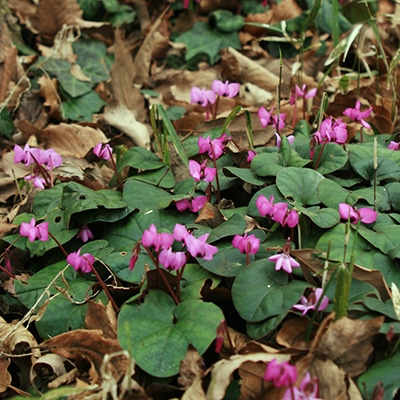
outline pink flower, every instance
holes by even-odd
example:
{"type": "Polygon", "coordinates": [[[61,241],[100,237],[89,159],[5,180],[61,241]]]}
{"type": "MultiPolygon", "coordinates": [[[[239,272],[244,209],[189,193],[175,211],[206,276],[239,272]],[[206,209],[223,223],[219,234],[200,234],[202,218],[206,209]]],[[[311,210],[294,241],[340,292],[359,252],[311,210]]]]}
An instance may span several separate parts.
{"type": "Polygon", "coordinates": [[[276,115],[272,115],[274,108],[273,108],[269,111],[267,111],[264,107],[260,107],[258,111],[258,116],[260,120],[262,126],[265,127],[269,125],[272,125],[276,127],[276,129],[281,130],[285,125],[284,118],[285,120],[286,114],[282,113],[278,116],[276,115]]]}
{"type": "Polygon", "coordinates": [[[395,150],[396,150],[396,151],[400,149],[400,142],[390,141],[390,144],[388,145],[388,149],[395,150]]]}
{"type": "MultiPolygon", "coordinates": [[[[281,136],[276,132],[275,131],[276,141],[276,147],[279,148],[280,148],[281,144],[281,136]]],[[[287,136],[287,138],[290,145],[292,145],[293,141],[295,140],[295,136],[291,135],[287,136]]]]}
{"type": "Polygon", "coordinates": [[[348,137],[347,128],[346,124],[340,119],[337,119],[334,123],[331,116],[322,121],[319,131],[314,133],[314,138],[316,142],[320,144],[326,142],[334,142],[340,144],[346,143],[348,137]]]}
{"type": "Polygon", "coordinates": [[[293,386],[297,379],[297,370],[296,366],[292,365],[286,361],[279,364],[276,359],[274,359],[268,363],[264,375],[264,380],[271,381],[274,386],[277,387],[293,386]]]}
{"type": "Polygon", "coordinates": [[[215,349],[216,353],[220,353],[221,350],[223,345],[226,331],[226,324],[225,320],[222,320],[218,326],[216,332],[216,340],[215,349]]]}
{"type": "Polygon", "coordinates": [[[18,164],[18,163],[22,162],[27,166],[28,166],[35,162],[33,158],[32,159],[31,150],[32,150],[28,144],[26,144],[23,150],[19,145],[15,145],[14,148],[14,163],[18,164]]]}
{"type": "Polygon", "coordinates": [[[357,100],[355,106],[355,108],[348,108],[342,112],[344,115],[349,117],[350,119],[354,121],[359,121],[366,128],[371,128],[371,127],[363,118],[367,118],[371,115],[372,111],[372,107],[371,106],[368,110],[362,111],[360,111],[360,108],[361,104],[359,100],[357,100]]]}
{"type": "Polygon", "coordinates": [[[339,212],[341,219],[348,220],[353,224],[357,224],[360,219],[363,223],[369,224],[375,222],[377,217],[377,213],[373,210],[369,208],[362,208],[358,209],[345,203],[339,203],[339,212]]]}
{"type": "Polygon", "coordinates": [[[211,140],[210,135],[206,138],[202,137],[199,137],[198,142],[199,150],[199,154],[207,153],[211,159],[218,159],[223,153],[225,148],[225,144],[227,135],[224,133],[221,137],[211,140]]]}
{"type": "Polygon", "coordinates": [[[38,176],[34,174],[32,174],[24,177],[24,180],[27,181],[32,181],[33,186],[36,188],[41,189],[45,189],[46,184],[47,184],[46,180],[42,177],[38,176]]]}
{"type": "Polygon", "coordinates": [[[208,106],[210,104],[214,104],[216,100],[216,98],[215,93],[211,90],[201,89],[197,87],[192,87],[191,91],[190,92],[190,99],[191,97],[190,103],[193,104],[198,104],[204,107],[208,106]]]}
{"type": "MultiPolygon", "coordinates": [[[[314,289],[308,297],[302,296],[299,304],[296,304],[291,308],[301,311],[303,316],[306,315],[309,310],[315,310],[324,290],[318,287],[317,289],[314,289]]],[[[319,304],[318,311],[322,311],[328,306],[329,302],[329,298],[325,295],[319,304]]]]}
{"type": "Polygon", "coordinates": [[[109,144],[107,144],[103,145],[102,143],[98,143],[93,149],[93,153],[100,158],[105,159],[103,160],[108,160],[111,158],[113,151],[113,150],[109,144]]]}
{"type": "Polygon", "coordinates": [[[301,97],[299,98],[308,99],[313,98],[315,97],[317,92],[317,88],[313,88],[307,91],[306,92],[307,86],[308,85],[304,84],[303,84],[301,88],[296,84],[292,94],[290,98],[289,102],[291,105],[295,104],[296,98],[301,97]]]}
{"type": "Polygon", "coordinates": [[[175,204],[177,208],[180,212],[184,211],[188,209],[192,212],[197,212],[204,207],[204,205],[207,201],[207,196],[197,196],[191,199],[183,199],[175,202],[175,204]]]}
{"type": "Polygon", "coordinates": [[[175,240],[184,242],[186,237],[189,235],[191,235],[187,230],[185,226],[181,224],[176,224],[174,228],[173,235],[175,239],[175,240]]]}
{"type": "Polygon", "coordinates": [[[247,155],[246,162],[250,163],[252,160],[257,154],[258,153],[254,150],[248,150],[247,155]]]}
{"type": "Polygon", "coordinates": [[[54,149],[50,148],[42,152],[41,163],[42,163],[46,166],[48,170],[59,167],[62,163],[62,159],[61,155],[57,153],[54,149]]]}
{"type": "Polygon", "coordinates": [[[78,238],[84,243],[85,243],[89,240],[93,239],[94,237],[92,232],[88,227],[87,225],[83,225],[77,235],[77,239],[78,238]]]}
{"type": "Polygon", "coordinates": [[[219,80],[214,80],[212,84],[212,89],[217,95],[232,98],[236,96],[239,92],[240,88],[240,84],[238,83],[230,83],[227,81],[223,82],[219,80]]]}
{"type": "Polygon", "coordinates": [[[33,242],[37,239],[41,241],[46,242],[48,239],[49,234],[48,233],[48,222],[43,222],[37,225],[36,224],[35,218],[32,218],[30,222],[29,223],[23,222],[21,223],[20,230],[20,235],[26,237],[28,237],[29,242],[33,242]]]}
{"type": "Polygon", "coordinates": [[[203,180],[207,182],[212,182],[214,179],[216,175],[216,169],[211,167],[206,166],[207,162],[206,160],[201,164],[200,164],[194,160],[189,160],[189,170],[191,175],[195,180],[197,182],[201,180],[203,180]]]}
{"type": "Polygon", "coordinates": [[[190,234],[186,235],[184,239],[186,246],[188,251],[192,257],[199,257],[205,260],[211,260],[218,251],[218,247],[205,243],[209,235],[208,233],[202,235],[197,238],[190,234]]]}
{"type": "Polygon", "coordinates": [[[157,253],[162,249],[169,249],[172,245],[174,240],[174,236],[169,233],[158,233],[155,225],[151,224],[150,228],[144,231],[142,237],[142,242],[143,246],[148,247],[153,247],[157,253]]]}
{"type": "Polygon", "coordinates": [[[67,261],[76,271],[80,271],[85,273],[89,273],[92,269],[92,266],[95,260],[93,255],[86,253],[82,255],[80,255],[81,248],[76,252],[70,253],[67,257],[67,261]]]}
{"type": "Polygon", "coordinates": [[[158,258],[159,262],[163,265],[165,269],[170,270],[178,270],[183,267],[186,263],[187,259],[186,254],[183,252],[173,252],[171,248],[167,249],[165,249],[161,251],[158,258]]]}
{"type": "Polygon", "coordinates": [[[301,382],[299,387],[295,387],[287,389],[284,395],[283,400],[323,400],[318,397],[318,385],[317,378],[313,376],[312,378],[308,371],[301,382]],[[292,392],[293,389],[293,394],[292,392]]]}
{"type": "Polygon", "coordinates": [[[260,244],[260,239],[257,238],[254,234],[247,236],[247,232],[243,236],[239,235],[238,234],[234,236],[232,243],[233,247],[238,248],[241,253],[250,254],[256,254],[259,248],[260,244]]]}
{"type": "Polygon", "coordinates": [[[134,246],[132,250],[131,257],[129,263],[129,269],[132,271],[135,266],[138,260],[140,252],[140,242],[139,240],[134,246]]]}
{"type": "Polygon", "coordinates": [[[270,261],[275,262],[275,270],[277,271],[281,269],[288,273],[292,273],[292,268],[296,268],[300,267],[300,264],[294,259],[290,256],[291,247],[290,240],[290,236],[287,240],[287,241],[283,247],[283,252],[275,255],[268,258],[270,261]]]}
{"type": "Polygon", "coordinates": [[[276,222],[280,223],[283,226],[287,226],[290,228],[297,226],[298,222],[298,214],[296,210],[295,209],[289,210],[288,209],[288,204],[286,203],[278,203],[274,205],[274,209],[272,219],[276,222]]]}
{"type": "Polygon", "coordinates": [[[267,216],[272,217],[274,213],[274,207],[273,203],[274,197],[275,196],[271,195],[269,200],[263,195],[259,195],[256,201],[256,206],[260,215],[263,216],[267,216]]]}

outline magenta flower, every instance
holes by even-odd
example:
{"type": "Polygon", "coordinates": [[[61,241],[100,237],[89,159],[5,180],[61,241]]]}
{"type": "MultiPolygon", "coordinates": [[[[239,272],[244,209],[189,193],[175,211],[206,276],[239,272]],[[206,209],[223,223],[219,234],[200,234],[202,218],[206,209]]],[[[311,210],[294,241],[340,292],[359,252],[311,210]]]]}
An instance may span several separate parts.
{"type": "Polygon", "coordinates": [[[321,122],[319,131],[315,132],[313,137],[316,142],[320,144],[326,142],[332,142],[342,144],[346,142],[348,138],[347,127],[345,123],[341,119],[337,119],[334,123],[332,117],[330,117],[321,122]]]}
{"type": "Polygon", "coordinates": [[[283,400],[294,400],[292,399],[301,400],[323,400],[318,397],[318,382],[316,377],[311,377],[311,375],[307,372],[301,382],[299,387],[295,387],[287,389],[284,395],[283,400]]]}
{"type": "Polygon", "coordinates": [[[250,254],[256,254],[259,248],[260,244],[260,239],[257,238],[254,234],[247,236],[247,232],[243,236],[239,235],[238,234],[234,236],[232,243],[233,247],[238,248],[241,253],[250,254]]]}
{"type": "Polygon", "coordinates": [[[216,100],[216,96],[214,92],[211,90],[201,89],[197,87],[192,87],[191,91],[190,92],[190,99],[191,97],[190,103],[193,104],[198,104],[202,106],[203,107],[205,107],[211,104],[214,104],[216,100]]]}
{"type": "Polygon", "coordinates": [[[27,166],[28,166],[35,162],[33,158],[32,159],[31,150],[32,150],[28,144],[26,144],[23,150],[19,145],[15,145],[14,148],[14,163],[18,164],[18,163],[22,162],[27,166]]]}
{"type": "Polygon", "coordinates": [[[290,256],[291,246],[290,242],[290,238],[288,238],[287,241],[283,247],[283,252],[272,256],[268,258],[270,261],[275,262],[275,270],[277,271],[281,269],[288,273],[292,273],[292,268],[296,268],[300,267],[300,264],[294,259],[290,256]]]}
{"type": "Polygon", "coordinates": [[[205,243],[209,235],[208,233],[202,235],[197,238],[190,234],[189,234],[184,237],[184,241],[186,245],[188,251],[192,257],[199,257],[205,260],[211,260],[218,251],[218,247],[205,243]]]}
{"type": "Polygon", "coordinates": [[[40,162],[45,165],[48,170],[59,167],[62,163],[62,159],[61,155],[57,153],[54,149],[51,148],[46,150],[41,154],[41,160],[40,162]]]}
{"type": "Polygon", "coordinates": [[[159,262],[163,265],[165,269],[170,270],[178,270],[183,267],[186,263],[187,259],[186,254],[183,252],[173,252],[171,248],[167,249],[165,249],[160,252],[158,258],[159,262]]]}
{"type": "MultiPolygon", "coordinates": [[[[275,131],[276,141],[276,147],[279,148],[280,148],[281,144],[281,136],[276,132],[275,131]]],[[[295,136],[291,135],[287,136],[287,138],[290,145],[292,145],[293,141],[295,140],[295,136]]]]}
{"type": "Polygon", "coordinates": [[[48,239],[49,234],[48,233],[48,228],[49,222],[43,222],[37,225],[34,217],[29,223],[22,222],[20,226],[20,235],[28,238],[29,242],[33,242],[37,239],[41,241],[46,242],[48,239]]]}
{"type": "Polygon", "coordinates": [[[232,98],[236,96],[239,92],[240,88],[240,84],[238,83],[230,83],[227,81],[223,82],[219,80],[214,80],[212,84],[212,89],[216,94],[220,96],[232,98]]]}
{"type": "Polygon", "coordinates": [[[274,108],[273,108],[269,111],[267,111],[264,107],[260,107],[258,111],[258,116],[260,120],[262,126],[265,127],[269,125],[274,126],[277,128],[275,129],[281,130],[285,125],[285,124],[284,120],[286,116],[286,114],[282,113],[278,116],[276,115],[272,115],[274,108]]]}
{"type": "MultiPolygon", "coordinates": [[[[296,304],[291,308],[301,311],[303,316],[306,315],[309,310],[315,310],[324,290],[318,287],[317,289],[314,289],[308,297],[302,296],[299,304],[296,304]]],[[[319,304],[318,311],[322,311],[328,306],[329,302],[329,298],[325,295],[319,304]]]]}
{"type": "Polygon", "coordinates": [[[67,261],[76,271],[80,271],[84,273],[88,273],[92,270],[92,266],[95,260],[94,256],[88,253],[81,255],[80,254],[81,249],[80,249],[76,252],[70,253],[67,257],[67,261]]]}
{"type": "Polygon", "coordinates": [[[274,386],[277,387],[293,386],[297,379],[297,370],[296,366],[292,365],[286,361],[282,363],[278,363],[276,359],[274,359],[268,363],[264,375],[264,380],[271,381],[274,386]]]}
{"type": "Polygon", "coordinates": [[[92,232],[88,227],[87,225],[83,225],[77,235],[77,239],[78,238],[84,243],[94,238],[94,236],[92,232]]]}
{"type": "Polygon", "coordinates": [[[296,210],[295,209],[289,210],[288,209],[288,204],[286,203],[278,203],[274,205],[274,206],[272,218],[274,221],[280,223],[284,228],[284,226],[288,226],[290,228],[294,228],[298,223],[298,214],[296,210]]]}
{"type": "Polygon", "coordinates": [[[369,117],[371,115],[372,111],[372,107],[371,106],[368,110],[362,111],[360,109],[361,104],[359,100],[357,100],[355,106],[355,108],[347,108],[347,109],[343,111],[343,114],[348,117],[353,121],[358,121],[366,128],[371,128],[371,127],[364,119],[369,117]]]}
{"type": "Polygon", "coordinates": [[[292,94],[290,98],[289,102],[291,105],[295,104],[296,98],[301,97],[299,98],[308,99],[313,98],[315,97],[317,92],[317,88],[313,88],[307,91],[306,92],[307,86],[308,85],[304,84],[303,84],[301,88],[296,84],[292,94]]]}
{"type": "Polygon", "coordinates": [[[189,199],[183,199],[175,202],[175,204],[179,212],[185,211],[187,209],[188,209],[192,212],[197,212],[204,207],[204,205],[207,201],[207,196],[196,196],[196,197],[189,199]]]}
{"type": "Polygon", "coordinates": [[[274,207],[273,200],[274,202],[274,197],[275,196],[271,195],[269,200],[263,195],[259,195],[256,201],[256,206],[260,215],[263,216],[267,216],[272,217],[274,213],[274,207]]]}
{"type": "Polygon", "coordinates": [[[246,162],[250,163],[252,160],[257,154],[258,153],[254,150],[250,150],[252,149],[248,150],[247,155],[246,162]]]}
{"type": "Polygon", "coordinates": [[[226,139],[227,135],[224,133],[221,137],[211,140],[211,138],[209,135],[207,138],[199,137],[198,142],[199,150],[199,154],[207,153],[210,158],[214,160],[218,159],[223,153],[225,148],[226,139]]]}
{"type": "Polygon", "coordinates": [[[375,222],[377,217],[377,213],[373,210],[369,208],[362,208],[358,209],[345,203],[339,203],[339,212],[341,219],[348,220],[353,224],[357,224],[360,219],[363,223],[369,224],[375,222]]]}
{"type": "Polygon", "coordinates": [[[216,176],[216,172],[217,172],[215,168],[209,167],[206,166],[207,162],[206,160],[201,164],[200,164],[194,160],[189,160],[189,167],[190,175],[194,178],[196,182],[203,180],[207,182],[212,182],[216,176]]]}
{"type": "Polygon", "coordinates": [[[175,240],[185,242],[185,238],[189,235],[191,235],[187,230],[185,226],[181,224],[176,224],[174,228],[173,235],[175,239],[175,240]]]}
{"type": "Polygon", "coordinates": [[[400,142],[390,141],[390,144],[388,145],[388,149],[394,150],[398,151],[400,148],[400,142]]]}
{"type": "Polygon", "coordinates": [[[162,249],[169,249],[172,245],[174,240],[174,236],[169,233],[158,233],[155,225],[151,224],[149,229],[144,231],[142,237],[142,242],[143,246],[148,247],[153,247],[156,252],[158,252],[162,249]]]}
{"type": "Polygon", "coordinates": [[[110,160],[113,150],[109,144],[107,144],[103,145],[102,143],[98,143],[93,149],[93,153],[100,158],[104,159],[105,160],[110,160]]]}
{"type": "Polygon", "coordinates": [[[41,189],[45,189],[45,187],[47,183],[45,179],[44,178],[34,174],[32,174],[24,177],[24,180],[27,181],[32,181],[33,186],[36,188],[41,189]]]}

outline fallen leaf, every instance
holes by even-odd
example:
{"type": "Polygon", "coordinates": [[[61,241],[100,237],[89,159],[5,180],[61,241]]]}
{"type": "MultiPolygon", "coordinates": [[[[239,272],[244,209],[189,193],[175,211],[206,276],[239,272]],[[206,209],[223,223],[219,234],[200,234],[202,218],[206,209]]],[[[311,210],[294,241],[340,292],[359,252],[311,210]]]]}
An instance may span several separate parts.
{"type": "Polygon", "coordinates": [[[199,353],[191,345],[189,347],[184,360],[181,361],[179,375],[178,379],[178,383],[181,387],[187,391],[194,383],[197,377],[200,381],[203,379],[205,372],[205,365],[203,360],[199,353]]]}
{"type": "Polygon", "coordinates": [[[88,305],[85,320],[85,325],[86,329],[97,329],[102,331],[104,338],[117,339],[117,319],[116,314],[112,307],[110,302],[106,307],[100,302],[96,302],[90,299],[87,302],[88,305]]]}

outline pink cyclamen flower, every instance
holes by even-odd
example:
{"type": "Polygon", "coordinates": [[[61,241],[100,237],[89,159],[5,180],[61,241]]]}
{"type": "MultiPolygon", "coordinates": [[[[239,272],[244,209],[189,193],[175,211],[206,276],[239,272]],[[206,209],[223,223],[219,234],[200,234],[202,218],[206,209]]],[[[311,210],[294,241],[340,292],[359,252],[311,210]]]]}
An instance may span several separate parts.
{"type": "Polygon", "coordinates": [[[350,119],[354,121],[358,121],[366,128],[371,128],[370,124],[367,123],[364,119],[369,117],[371,115],[372,111],[372,107],[371,106],[368,110],[362,111],[360,109],[361,104],[359,100],[357,100],[355,106],[355,108],[348,108],[342,112],[344,115],[349,117],[350,119]]]}
{"type": "Polygon", "coordinates": [[[54,149],[50,148],[42,152],[41,159],[41,163],[43,163],[46,167],[48,170],[61,166],[62,162],[62,158],[60,154],[57,153],[54,149]]]}
{"type": "Polygon", "coordinates": [[[276,359],[274,359],[268,363],[264,375],[264,380],[271,381],[274,386],[277,387],[293,386],[297,379],[297,370],[296,366],[292,365],[287,361],[280,363],[278,363],[276,359]]]}
{"type": "Polygon", "coordinates": [[[175,204],[179,212],[185,211],[187,209],[188,209],[192,212],[197,212],[204,207],[204,205],[207,201],[207,196],[196,196],[196,197],[189,199],[183,199],[175,202],[175,204]]]}
{"type": "Polygon", "coordinates": [[[22,222],[20,226],[20,235],[28,238],[29,242],[33,242],[37,239],[41,241],[46,242],[48,239],[49,234],[48,233],[48,228],[49,222],[43,222],[37,225],[36,224],[35,218],[32,218],[29,223],[22,222]]]}
{"type": "Polygon", "coordinates": [[[214,179],[216,175],[216,169],[211,167],[206,166],[207,162],[206,160],[201,164],[200,164],[194,160],[189,160],[189,170],[190,174],[194,179],[197,182],[201,180],[203,180],[207,182],[212,182],[214,179]]]}
{"type": "Polygon", "coordinates": [[[169,249],[165,249],[160,252],[158,258],[159,262],[163,265],[165,269],[170,270],[178,270],[184,266],[186,264],[187,260],[186,254],[183,252],[174,252],[170,247],[169,249]]]}
{"type": "Polygon", "coordinates": [[[207,153],[210,158],[214,160],[218,159],[224,152],[227,135],[224,133],[221,137],[211,140],[211,138],[209,135],[207,138],[199,137],[198,142],[199,150],[199,154],[207,153]]]}
{"type": "Polygon", "coordinates": [[[236,96],[239,92],[240,88],[240,84],[238,83],[230,83],[227,81],[223,82],[219,80],[214,80],[212,84],[212,89],[216,94],[220,96],[232,98],[236,96]]]}
{"type": "Polygon", "coordinates": [[[105,159],[103,160],[108,160],[111,158],[113,150],[109,144],[107,144],[103,145],[102,143],[98,143],[93,149],[93,153],[100,158],[105,159]]]}
{"type": "Polygon", "coordinates": [[[360,208],[358,209],[345,203],[339,203],[339,212],[341,219],[348,220],[353,224],[357,224],[360,219],[364,223],[369,224],[375,222],[377,217],[377,213],[373,210],[369,208],[360,208]]]}
{"type": "Polygon", "coordinates": [[[243,236],[239,235],[235,235],[232,241],[232,243],[233,247],[238,248],[241,253],[250,254],[256,254],[259,248],[260,244],[260,239],[257,238],[254,234],[247,236],[247,232],[243,236]]]}
{"type": "Polygon", "coordinates": [[[277,115],[272,115],[274,108],[273,108],[269,111],[267,111],[264,107],[260,107],[258,111],[258,116],[260,120],[262,126],[265,127],[270,125],[276,127],[276,129],[281,130],[285,125],[284,118],[285,120],[286,114],[283,113],[279,114],[279,118],[277,115]]]}
{"type": "Polygon", "coordinates": [[[173,235],[174,239],[181,242],[185,242],[185,238],[189,235],[191,235],[188,231],[184,225],[180,224],[176,224],[174,228],[173,235]]]}
{"type": "Polygon", "coordinates": [[[222,320],[218,326],[216,332],[216,340],[215,349],[216,353],[220,353],[221,350],[223,345],[226,332],[226,324],[225,320],[222,320]]]}
{"type": "Polygon", "coordinates": [[[88,273],[92,270],[92,266],[95,260],[94,256],[88,253],[81,255],[80,254],[81,249],[80,249],[76,252],[70,253],[67,257],[67,261],[76,271],[80,271],[84,273],[88,273]]]}
{"type": "Polygon", "coordinates": [[[269,257],[268,260],[275,262],[275,270],[277,271],[281,269],[288,273],[292,273],[292,268],[296,268],[300,267],[300,265],[295,259],[290,256],[291,246],[290,242],[290,238],[288,238],[287,241],[283,247],[283,252],[269,257]]]}
{"type": "Polygon", "coordinates": [[[274,207],[273,200],[274,202],[274,197],[275,196],[271,195],[269,200],[263,195],[259,195],[256,201],[256,206],[260,215],[263,216],[267,216],[272,217],[274,213],[274,207]]]}
{"type": "Polygon", "coordinates": [[[315,132],[313,137],[315,141],[319,144],[326,142],[332,142],[342,144],[346,142],[348,138],[347,127],[345,123],[341,119],[337,119],[334,123],[331,115],[330,117],[323,120],[320,126],[319,131],[315,132]]]}
{"type": "MultiPolygon", "coordinates": [[[[280,148],[281,144],[281,140],[282,140],[280,135],[276,132],[275,131],[276,141],[276,147],[279,148],[280,148]]],[[[290,145],[292,145],[295,139],[295,136],[291,135],[287,136],[287,138],[290,145]]]]}
{"type": "Polygon", "coordinates": [[[162,249],[167,249],[171,247],[174,241],[174,236],[169,233],[158,233],[155,225],[151,224],[148,230],[144,230],[142,237],[142,242],[143,246],[148,247],[153,247],[157,253],[162,249]]]}
{"type": "Polygon", "coordinates": [[[316,377],[311,377],[310,373],[307,372],[301,382],[299,387],[295,387],[287,389],[284,395],[283,400],[323,400],[318,397],[318,382],[316,377]]]}
{"type": "Polygon", "coordinates": [[[205,107],[211,104],[214,104],[216,100],[216,96],[214,92],[211,90],[201,89],[197,87],[192,87],[191,91],[190,92],[190,99],[191,97],[190,103],[193,104],[198,104],[202,106],[203,107],[205,107]]]}
{"type": "Polygon", "coordinates": [[[257,154],[258,153],[254,150],[250,149],[249,151],[248,149],[247,155],[246,162],[250,163],[252,160],[257,154]]]}
{"type": "Polygon", "coordinates": [[[18,164],[18,163],[22,162],[27,166],[28,166],[35,162],[32,156],[31,152],[32,150],[28,144],[26,144],[23,150],[19,145],[15,145],[14,148],[14,163],[18,164]]]}
{"type": "Polygon", "coordinates": [[[289,102],[292,106],[295,102],[296,98],[310,99],[315,97],[317,92],[317,88],[313,88],[307,91],[307,85],[305,84],[302,85],[301,88],[296,84],[294,88],[293,92],[290,98],[289,102]]]}
{"type": "Polygon", "coordinates": [[[25,182],[26,181],[32,181],[33,186],[36,188],[41,189],[45,189],[45,187],[47,183],[45,179],[44,178],[34,174],[31,174],[24,177],[25,182]]]}
{"type": "Polygon", "coordinates": [[[209,235],[208,233],[202,235],[197,238],[190,234],[186,235],[184,239],[186,246],[188,251],[192,257],[199,257],[205,260],[211,260],[218,251],[218,247],[205,243],[209,235]]]}
{"type": "MultiPolygon", "coordinates": [[[[303,316],[306,315],[309,310],[315,310],[320,299],[323,293],[323,288],[318,288],[313,290],[307,299],[303,294],[300,300],[300,304],[296,304],[291,308],[301,311],[303,316]]],[[[318,311],[322,311],[328,306],[329,302],[329,298],[326,296],[324,296],[319,304],[318,311]]]]}
{"type": "Polygon", "coordinates": [[[288,208],[288,204],[286,203],[278,203],[273,206],[275,207],[274,208],[272,218],[275,222],[277,222],[283,226],[287,226],[290,228],[294,228],[298,223],[299,218],[298,216],[298,212],[294,209],[289,210],[288,208]]]}
{"type": "Polygon", "coordinates": [[[77,239],[78,238],[84,243],[94,238],[94,236],[92,232],[88,227],[87,225],[83,225],[77,235],[77,239]]]}
{"type": "Polygon", "coordinates": [[[390,141],[390,144],[388,145],[388,149],[393,150],[399,151],[398,150],[400,149],[400,142],[390,141]]]}

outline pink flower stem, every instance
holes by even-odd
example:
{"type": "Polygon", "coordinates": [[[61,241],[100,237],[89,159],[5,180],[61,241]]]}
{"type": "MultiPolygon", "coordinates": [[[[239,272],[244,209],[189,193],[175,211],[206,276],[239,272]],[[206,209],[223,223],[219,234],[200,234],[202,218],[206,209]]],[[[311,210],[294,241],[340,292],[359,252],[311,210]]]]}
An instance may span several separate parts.
{"type": "Polygon", "coordinates": [[[224,319],[223,323],[224,325],[226,336],[230,347],[232,351],[232,353],[237,354],[237,352],[233,343],[232,339],[230,335],[228,326],[226,320],[224,319]]]}
{"type": "Polygon", "coordinates": [[[143,246],[146,251],[154,264],[156,267],[158,274],[158,275],[163,281],[168,290],[176,305],[178,305],[180,302],[174,291],[168,281],[166,277],[160,267],[158,261],[147,247],[143,246]]]}
{"type": "MultiPolygon", "coordinates": [[[[46,170],[38,161],[32,153],[31,152],[31,157],[32,157],[36,164],[36,166],[39,170],[41,174],[46,181],[46,182],[49,187],[53,187],[52,176],[52,174],[49,174],[46,170]]],[[[51,171],[52,173],[52,170],[51,171]]]]}
{"type": "Polygon", "coordinates": [[[297,102],[298,98],[297,95],[297,91],[295,91],[295,92],[294,109],[292,123],[292,127],[294,130],[295,126],[297,117],[297,102]]]}
{"type": "Polygon", "coordinates": [[[220,197],[221,193],[220,188],[218,171],[217,166],[215,153],[213,144],[211,142],[211,147],[212,151],[214,168],[216,169],[216,176],[215,174],[217,190],[216,196],[217,198],[217,203],[221,202],[220,201],[220,197]]]}
{"type": "MultiPolygon", "coordinates": [[[[92,270],[98,282],[112,305],[114,310],[117,311],[119,309],[116,303],[104,282],[93,265],[88,258],[84,257],[86,261],[90,264],[92,270]]],[[[65,256],[67,258],[69,254],[67,252],[55,236],[49,231],[48,232],[49,236],[55,241],[58,246],[65,256]]]]}
{"type": "Polygon", "coordinates": [[[111,150],[108,146],[107,149],[109,153],[111,162],[112,162],[113,168],[115,172],[116,177],[118,182],[118,188],[122,188],[123,183],[122,182],[120,175],[118,172],[115,161],[112,154],[111,150]]]}
{"type": "Polygon", "coordinates": [[[212,110],[212,114],[213,120],[215,120],[217,115],[217,113],[219,102],[220,96],[217,96],[216,101],[212,110]]]}

